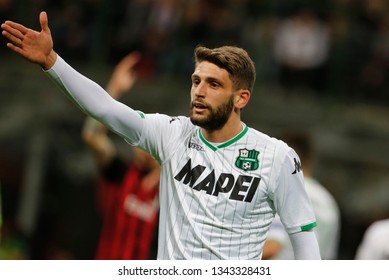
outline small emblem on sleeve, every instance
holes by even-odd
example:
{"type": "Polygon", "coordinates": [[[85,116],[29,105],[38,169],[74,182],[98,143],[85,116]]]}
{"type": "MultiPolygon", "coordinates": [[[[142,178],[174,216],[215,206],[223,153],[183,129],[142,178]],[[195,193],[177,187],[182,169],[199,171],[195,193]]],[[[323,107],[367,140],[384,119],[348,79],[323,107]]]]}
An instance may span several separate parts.
{"type": "Polygon", "coordinates": [[[259,165],[258,156],[260,152],[255,150],[240,149],[239,151],[239,155],[236,160],[235,162],[235,166],[245,171],[254,170],[258,169],[259,165]]]}
{"type": "Polygon", "coordinates": [[[140,111],[136,111],[142,119],[145,119],[145,114],[144,113],[140,111]]]}
{"type": "Polygon", "coordinates": [[[176,117],[171,117],[171,118],[169,122],[170,124],[174,121],[178,120],[180,118],[176,117]]]}
{"type": "Polygon", "coordinates": [[[300,161],[298,161],[295,157],[294,160],[295,170],[291,173],[294,174],[295,174],[301,171],[302,170],[302,166],[300,161]]]}

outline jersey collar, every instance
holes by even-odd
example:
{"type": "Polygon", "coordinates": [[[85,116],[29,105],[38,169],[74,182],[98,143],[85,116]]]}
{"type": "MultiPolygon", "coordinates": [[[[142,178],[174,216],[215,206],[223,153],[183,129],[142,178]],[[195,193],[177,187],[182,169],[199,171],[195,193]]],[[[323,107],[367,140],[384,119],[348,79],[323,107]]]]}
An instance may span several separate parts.
{"type": "Polygon", "coordinates": [[[227,147],[238,141],[240,139],[247,133],[248,129],[248,128],[243,122],[243,128],[241,132],[237,135],[231,139],[225,142],[215,146],[215,145],[206,140],[202,134],[201,129],[200,127],[199,130],[199,136],[200,138],[204,143],[206,145],[212,150],[215,151],[219,149],[227,147]]]}

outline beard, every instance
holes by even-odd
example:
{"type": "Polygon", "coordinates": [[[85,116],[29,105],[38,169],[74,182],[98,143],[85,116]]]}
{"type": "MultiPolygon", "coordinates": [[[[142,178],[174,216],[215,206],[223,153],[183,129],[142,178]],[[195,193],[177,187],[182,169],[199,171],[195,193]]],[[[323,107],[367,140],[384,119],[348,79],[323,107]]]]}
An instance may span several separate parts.
{"type": "Polygon", "coordinates": [[[211,131],[217,130],[223,127],[229,118],[233,110],[234,99],[232,95],[227,102],[222,104],[215,108],[208,106],[207,107],[209,114],[206,116],[194,116],[193,111],[194,106],[192,102],[190,105],[190,119],[193,124],[205,129],[211,131]]]}

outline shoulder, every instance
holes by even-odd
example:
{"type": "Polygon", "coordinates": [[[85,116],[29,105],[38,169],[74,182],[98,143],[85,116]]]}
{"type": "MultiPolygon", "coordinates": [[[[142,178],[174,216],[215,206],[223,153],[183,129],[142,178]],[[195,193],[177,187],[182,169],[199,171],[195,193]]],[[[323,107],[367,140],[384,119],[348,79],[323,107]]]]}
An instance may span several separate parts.
{"type": "Polygon", "coordinates": [[[245,139],[245,141],[254,142],[256,147],[260,150],[262,154],[262,158],[268,162],[274,169],[275,178],[279,176],[284,168],[300,171],[301,170],[301,166],[299,158],[295,151],[283,141],[277,138],[264,133],[252,128],[249,128],[248,135],[248,139],[245,139]]]}
{"type": "Polygon", "coordinates": [[[165,114],[159,113],[145,113],[141,111],[137,111],[137,112],[141,117],[142,119],[149,120],[165,122],[174,123],[172,122],[179,123],[185,122],[190,119],[189,118],[184,116],[173,116],[165,114]]]}
{"type": "Polygon", "coordinates": [[[187,125],[193,125],[188,117],[184,116],[173,116],[159,113],[145,114],[141,112],[139,112],[143,117],[144,119],[148,120],[157,121],[163,123],[165,123],[172,126],[175,125],[182,125],[180,126],[187,125]]]}
{"type": "Polygon", "coordinates": [[[361,243],[360,248],[357,254],[357,258],[364,258],[363,255],[366,250],[372,250],[375,248],[380,251],[384,250],[384,248],[388,248],[386,244],[389,244],[389,220],[380,220],[372,223],[366,230],[361,243]]]}
{"type": "Polygon", "coordinates": [[[367,233],[372,236],[378,237],[382,236],[386,236],[389,240],[389,219],[385,220],[380,220],[375,222],[368,228],[367,233]]]}
{"type": "Polygon", "coordinates": [[[286,143],[281,140],[264,133],[257,130],[251,127],[248,128],[248,134],[247,132],[248,137],[255,141],[260,145],[267,149],[271,150],[272,151],[276,151],[281,154],[285,154],[292,150],[286,143]]]}
{"type": "Polygon", "coordinates": [[[139,112],[146,124],[147,129],[152,133],[159,133],[158,132],[165,134],[169,134],[191,130],[196,127],[191,123],[190,118],[183,116],[172,116],[158,113],[146,114],[139,112]]]}

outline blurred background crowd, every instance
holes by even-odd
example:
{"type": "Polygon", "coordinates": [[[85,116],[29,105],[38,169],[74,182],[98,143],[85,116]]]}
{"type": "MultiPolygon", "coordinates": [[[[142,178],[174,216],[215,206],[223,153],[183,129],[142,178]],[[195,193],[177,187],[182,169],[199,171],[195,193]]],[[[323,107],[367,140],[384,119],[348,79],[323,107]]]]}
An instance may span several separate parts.
{"type": "MultiPolygon", "coordinates": [[[[10,19],[39,30],[39,11],[47,11],[56,51],[79,71],[104,86],[114,65],[126,54],[135,50],[143,55],[137,69],[140,79],[126,103],[145,112],[159,112],[174,115],[187,114],[194,47],[199,44],[211,47],[227,44],[241,46],[247,50],[256,64],[257,80],[251,103],[243,113],[243,121],[261,131],[276,136],[286,130],[303,129],[309,132],[315,141],[316,151],[314,174],[328,189],[339,204],[342,220],[338,259],[352,259],[366,229],[373,221],[389,217],[389,2],[385,0],[325,0],[321,1],[295,0],[66,0],[0,0],[0,21],[10,19]]],[[[91,157],[81,139],[80,133],[84,115],[68,102],[36,66],[30,65],[6,49],[5,40],[1,37],[0,53],[0,174],[3,223],[0,247],[0,258],[55,259],[88,259],[93,257],[101,223],[97,210],[93,179],[96,173],[91,157]]],[[[127,148],[123,141],[116,138],[117,145],[125,152],[127,148]]]]}
{"type": "Polygon", "coordinates": [[[200,43],[210,47],[222,44],[231,44],[243,46],[255,58],[258,72],[258,78],[261,83],[279,83],[288,85],[298,83],[298,74],[308,74],[309,80],[305,85],[326,93],[353,99],[357,98],[377,102],[388,101],[386,91],[388,84],[388,33],[389,27],[388,2],[384,0],[332,0],[318,1],[296,0],[291,1],[281,0],[272,1],[250,0],[113,0],[52,1],[46,0],[26,1],[20,0],[0,0],[0,15],[1,19],[10,18],[23,22],[29,26],[37,26],[37,13],[43,9],[49,13],[51,26],[57,50],[65,57],[81,60],[86,63],[113,63],[134,48],[140,50],[145,54],[143,73],[149,76],[187,74],[192,70],[191,52],[194,46],[200,43]],[[290,81],[297,78],[295,82],[290,81]]]}

